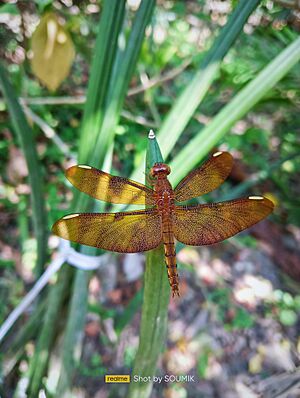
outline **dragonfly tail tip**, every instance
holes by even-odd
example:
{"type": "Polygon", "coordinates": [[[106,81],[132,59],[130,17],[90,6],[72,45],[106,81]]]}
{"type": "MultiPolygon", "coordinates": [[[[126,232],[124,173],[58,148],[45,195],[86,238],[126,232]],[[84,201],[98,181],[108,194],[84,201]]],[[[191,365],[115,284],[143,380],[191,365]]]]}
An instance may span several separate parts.
{"type": "Polygon", "coordinates": [[[172,289],[172,298],[173,298],[177,297],[175,296],[180,297],[180,293],[178,287],[174,289],[172,289]]]}

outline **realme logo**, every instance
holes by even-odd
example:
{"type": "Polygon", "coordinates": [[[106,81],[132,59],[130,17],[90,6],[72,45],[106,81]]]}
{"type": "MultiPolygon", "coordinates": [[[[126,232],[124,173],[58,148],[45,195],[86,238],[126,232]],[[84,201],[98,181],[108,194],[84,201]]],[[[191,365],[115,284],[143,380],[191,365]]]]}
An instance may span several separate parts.
{"type": "Polygon", "coordinates": [[[130,383],[130,375],[105,375],[105,383],[130,383]]]}

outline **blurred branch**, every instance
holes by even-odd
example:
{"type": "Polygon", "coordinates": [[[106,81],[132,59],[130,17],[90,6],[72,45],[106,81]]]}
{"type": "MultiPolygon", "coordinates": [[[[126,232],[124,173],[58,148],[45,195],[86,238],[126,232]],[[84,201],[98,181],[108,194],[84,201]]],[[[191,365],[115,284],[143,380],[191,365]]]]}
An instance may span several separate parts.
{"type": "Polygon", "coordinates": [[[33,288],[27,294],[22,300],[16,308],[10,313],[8,317],[3,323],[0,328],[0,343],[2,340],[16,321],[20,316],[29,306],[36,298],[40,292],[45,286],[49,281],[52,276],[59,270],[65,260],[65,259],[62,255],[54,260],[42,275],[37,281],[33,288]]]}
{"type": "Polygon", "coordinates": [[[20,98],[20,100],[22,104],[31,105],[68,105],[81,104],[85,103],[86,99],[86,95],[80,95],[78,96],[73,96],[51,97],[32,97],[34,98],[24,97],[20,98]]]}
{"type": "Polygon", "coordinates": [[[46,302],[41,300],[38,304],[30,314],[30,317],[26,324],[22,323],[22,327],[17,330],[15,335],[13,339],[8,339],[7,344],[2,343],[1,348],[2,354],[7,353],[3,359],[2,375],[6,377],[15,369],[18,363],[23,357],[26,345],[29,340],[33,340],[40,326],[40,321],[45,311],[46,306],[46,302]]]}
{"type": "Polygon", "coordinates": [[[107,263],[110,254],[105,254],[98,256],[90,256],[77,252],[73,249],[68,241],[62,241],[60,247],[59,254],[48,266],[45,272],[42,274],[33,287],[26,295],[15,309],[10,314],[0,327],[0,343],[13,325],[20,316],[36,298],[52,277],[61,267],[65,262],[79,269],[84,271],[97,269],[107,263]]]}
{"type": "Polygon", "coordinates": [[[256,391],[263,396],[268,397],[285,398],[294,396],[295,397],[298,395],[300,387],[300,367],[298,367],[292,372],[286,372],[267,377],[263,380],[258,382],[256,386],[256,391]],[[272,395],[269,395],[271,390],[272,395]]]}
{"type": "Polygon", "coordinates": [[[134,88],[129,89],[127,95],[129,97],[143,92],[162,83],[169,81],[173,79],[181,73],[191,64],[192,60],[188,59],[183,62],[180,66],[169,71],[162,75],[159,75],[150,79],[146,82],[141,85],[134,88]]]}
{"type": "MultiPolygon", "coordinates": [[[[20,98],[20,101],[23,106],[24,111],[41,129],[45,133],[46,137],[52,139],[54,142],[65,155],[72,158],[72,156],[68,147],[48,124],[31,110],[27,105],[69,105],[84,104],[86,101],[86,95],[80,95],[78,96],[46,97],[32,97],[34,98],[24,97],[20,98]]],[[[129,89],[126,96],[129,97],[139,94],[165,82],[172,80],[177,76],[191,64],[192,60],[188,59],[183,62],[180,66],[169,71],[162,75],[158,75],[138,86],[129,89]]],[[[149,120],[140,115],[136,116],[127,111],[123,110],[120,115],[128,120],[147,127],[156,128],[160,126],[155,121],[149,120]]]]}
{"type": "Polygon", "coordinates": [[[123,110],[121,113],[121,116],[130,121],[135,122],[135,123],[143,126],[155,128],[153,127],[159,127],[157,123],[154,121],[145,118],[145,117],[138,115],[140,116],[136,116],[127,111],[123,110]]]}
{"type": "MultiPolygon", "coordinates": [[[[191,59],[184,61],[180,66],[169,71],[162,75],[158,75],[147,81],[147,82],[140,85],[132,88],[128,90],[127,95],[129,97],[133,96],[146,91],[149,89],[168,81],[172,80],[190,65],[192,61],[191,59]]],[[[24,104],[31,105],[66,105],[81,104],[85,103],[86,99],[86,95],[80,95],[76,96],[46,97],[32,97],[34,98],[27,97],[23,97],[19,100],[24,104]]]]}
{"type": "Polygon", "coordinates": [[[44,120],[37,115],[28,107],[24,104],[22,104],[23,109],[25,114],[42,130],[47,138],[52,140],[56,145],[61,152],[67,157],[73,159],[71,160],[75,160],[75,156],[72,155],[70,149],[61,139],[56,133],[52,127],[47,124],[44,120]]]}
{"type": "MultiPolygon", "coordinates": [[[[61,139],[49,125],[29,108],[25,105],[23,105],[23,109],[26,115],[32,119],[41,129],[44,133],[46,137],[52,140],[56,144],[60,151],[64,153],[67,157],[75,160],[75,157],[71,153],[69,147],[61,139]]],[[[138,115],[137,116],[127,111],[123,110],[121,113],[121,116],[130,121],[142,126],[155,128],[160,126],[156,122],[148,119],[142,116],[138,115]]]]}
{"type": "Polygon", "coordinates": [[[276,3],[284,7],[288,8],[297,9],[295,10],[300,10],[300,0],[272,0],[276,3]]]}

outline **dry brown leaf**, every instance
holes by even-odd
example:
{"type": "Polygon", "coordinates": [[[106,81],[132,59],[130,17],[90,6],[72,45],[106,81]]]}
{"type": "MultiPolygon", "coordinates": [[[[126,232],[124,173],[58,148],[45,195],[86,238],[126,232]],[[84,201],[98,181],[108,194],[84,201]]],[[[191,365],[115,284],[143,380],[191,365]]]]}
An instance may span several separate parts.
{"type": "Polygon", "coordinates": [[[7,176],[9,180],[9,182],[13,184],[14,185],[18,185],[28,174],[28,170],[26,161],[23,154],[21,150],[12,144],[11,144],[9,148],[9,160],[7,170],[7,176]]]}
{"type": "Polygon", "coordinates": [[[38,26],[33,34],[31,44],[32,55],[31,64],[33,72],[46,87],[52,91],[56,90],[69,73],[75,54],[74,46],[71,38],[60,22],[57,15],[53,13],[47,13],[42,17],[38,26]]]}

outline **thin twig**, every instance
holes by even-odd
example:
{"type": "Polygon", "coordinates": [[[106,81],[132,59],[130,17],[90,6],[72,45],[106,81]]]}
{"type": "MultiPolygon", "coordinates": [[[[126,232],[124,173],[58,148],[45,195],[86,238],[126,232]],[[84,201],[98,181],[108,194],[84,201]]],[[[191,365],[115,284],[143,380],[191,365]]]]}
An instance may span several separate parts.
{"type": "MultiPolygon", "coordinates": [[[[69,147],[65,144],[50,126],[30,109],[27,105],[69,105],[84,104],[86,100],[86,95],[79,95],[77,96],[47,97],[36,97],[32,98],[24,97],[20,98],[20,102],[26,115],[32,119],[41,129],[47,137],[53,140],[53,141],[64,154],[70,158],[74,158],[70,153],[69,147]]],[[[160,75],[148,80],[139,86],[129,89],[127,95],[129,97],[142,93],[160,84],[173,79],[186,69],[191,64],[192,60],[188,59],[183,62],[180,66],[171,70],[162,76],[160,75]]],[[[127,111],[122,111],[121,115],[125,118],[138,124],[148,127],[152,127],[159,128],[157,121],[152,121],[140,116],[136,116],[127,111]]]]}
{"type": "Polygon", "coordinates": [[[22,104],[31,105],[68,105],[81,104],[85,103],[86,99],[86,95],[80,95],[78,96],[72,96],[50,97],[24,97],[20,98],[20,100],[22,104]]]}
{"type": "MultiPolygon", "coordinates": [[[[47,137],[52,139],[68,157],[73,158],[68,147],[48,124],[31,110],[27,105],[64,105],[81,104],[85,102],[85,96],[78,97],[55,97],[33,98],[21,98],[20,101],[23,107],[24,111],[44,132],[47,137]]],[[[121,115],[128,120],[147,127],[153,127],[157,128],[158,126],[154,121],[147,119],[142,116],[136,116],[127,111],[123,110],[121,115]]]]}
{"type": "MultiPolygon", "coordinates": [[[[178,67],[171,70],[162,76],[162,75],[155,76],[154,78],[148,80],[147,83],[142,84],[136,87],[134,87],[128,90],[127,96],[130,97],[143,92],[155,86],[173,79],[186,69],[190,65],[192,61],[191,59],[185,61],[178,67]]],[[[85,103],[86,99],[86,95],[79,95],[77,96],[48,97],[36,97],[32,98],[24,97],[21,98],[21,102],[26,105],[68,105],[81,104],[85,103]]]]}
{"type": "Polygon", "coordinates": [[[44,120],[37,115],[28,107],[21,101],[21,104],[25,114],[36,124],[37,124],[44,133],[46,137],[52,140],[57,146],[61,152],[69,158],[73,160],[75,160],[75,156],[72,155],[69,148],[61,139],[56,133],[53,128],[48,125],[44,120]]]}
{"type": "Polygon", "coordinates": [[[171,70],[164,75],[163,76],[159,75],[151,79],[150,79],[145,83],[141,85],[134,88],[129,89],[127,95],[129,97],[143,92],[151,88],[160,84],[168,81],[171,80],[181,73],[191,64],[192,60],[188,59],[183,62],[180,66],[171,70]]]}
{"type": "Polygon", "coordinates": [[[121,113],[121,116],[127,119],[127,120],[135,122],[137,124],[142,125],[148,127],[157,128],[159,127],[158,124],[154,121],[147,119],[142,116],[136,116],[127,111],[123,110],[121,113]]]}
{"type": "Polygon", "coordinates": [[[18,306],[12,311],[2,325],[0,329],[0,342],[4,338],[15,322],[34,300],[40,292],[48,282],[51,277],[60,269],[65,260],[65,256],[59,256],[54,260],[38,280],[34,286],[29,292],[22,300],[18,306]]]}
{"type": "Polygon", "coordinates": [[[287,0],[274,0],[274,2],[282,6],[287,8],[291,8],[296,10],[300,10],[300,1],[298,0],[291,1],[287,0]]]}

